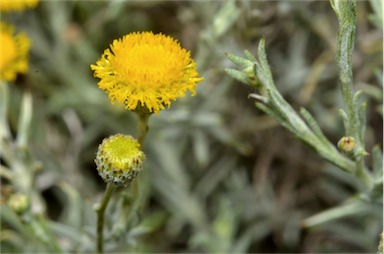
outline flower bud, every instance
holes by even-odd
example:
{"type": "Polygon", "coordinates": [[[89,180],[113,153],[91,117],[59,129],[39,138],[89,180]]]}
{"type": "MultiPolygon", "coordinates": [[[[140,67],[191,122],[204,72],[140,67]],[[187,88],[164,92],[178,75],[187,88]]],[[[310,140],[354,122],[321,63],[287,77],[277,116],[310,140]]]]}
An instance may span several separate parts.
{"type": "Polygon", "coordinates": [[[21,213],[25,211],[29,205],[29,200],[27,196],[23,194],[19,193],[18,193],[11,195],[7,203],[10,208],[17,213],[21,213]]]}
{"type": "Polygon", "coordinates": [[[354,138],[349,136],[345,136],[347,137],[342,137],[339,141],[337,145],[338,147],[343,153],[350,154],[355,150],[356,146],[356,142],[354,138]]]}
{"type": "Polygon", "coordinates": [[[128,135],[118,134],[105,138],[99,146],[96,156],[95,162],[97,166],[98,173],[106,183],[111,183],[118,186],[125,186],[135,178],[142,168],[142,164],[145,158],[144,153],[140,149],[140,144],[132,137],[128,135]]]}

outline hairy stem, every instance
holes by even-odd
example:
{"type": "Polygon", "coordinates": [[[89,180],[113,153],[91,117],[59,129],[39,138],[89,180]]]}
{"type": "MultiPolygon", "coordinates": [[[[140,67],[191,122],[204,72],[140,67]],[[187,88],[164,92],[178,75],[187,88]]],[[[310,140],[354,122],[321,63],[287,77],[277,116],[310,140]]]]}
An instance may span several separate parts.
{"type": "Polygon", "coordinates": [[[139,132],[138,137],[137,139],[141,147],[143,147],[143,145],[146,135],[148,131],[148,122],[150,115],[151,114],[143,113],[138,113],[139,120],[138,125],[138,130],[139,132]]]}
{"type": "Polygon", "coordinates": [[[0,141],[6,138],[10,138],[10,133],[9,126],[7,122],[7,116],[9,96],[8,84],[4,82],[0,82],[0,109],[0,141]]]}
{"type": "Polygon", "coordinates": [[[105,210],[107,206],[114,189],[114,187],[112,184],[108,183],[103,197],[97,207],[97,217],[98,215],[97,224],[97,253],[103,253],[103,236],[104,220],[104,216],[105,210]]]}

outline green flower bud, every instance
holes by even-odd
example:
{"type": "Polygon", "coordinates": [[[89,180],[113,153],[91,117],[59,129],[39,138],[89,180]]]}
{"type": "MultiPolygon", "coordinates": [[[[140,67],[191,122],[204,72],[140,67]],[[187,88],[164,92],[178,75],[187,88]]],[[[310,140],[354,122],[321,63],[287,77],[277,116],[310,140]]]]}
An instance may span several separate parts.
{"type": "Polygon", "coordinates": [[[142,164],[145,158],[144,153],[140,149],[140,144],[132,137],[128,135],[117,134],[104,139],[102,143],[99,146],[96,156],[95,162],[97,166],[98,173],[106,183],[111,183],[118,186],[125,186],[135,178],[142,168],[142,164]]]}
{"type": "Polygon", "coordinates": [[[342,137],[339,141],[337,145],[340,150],[344,153],[348,154],[352,154],[354,151],[356,147],[356,142],[354,138],[349,136],[345,136],[347,137],[342,137]]]}
{"type": "Polygon", "coordinates": [[[8,201],[7,202],[8,206],[17,213],[21,213],[25,211],[28,208],[29,204],[29,200],[27,196],[23,194],[19,193],[18,193],[11,195],[8,201]]]}

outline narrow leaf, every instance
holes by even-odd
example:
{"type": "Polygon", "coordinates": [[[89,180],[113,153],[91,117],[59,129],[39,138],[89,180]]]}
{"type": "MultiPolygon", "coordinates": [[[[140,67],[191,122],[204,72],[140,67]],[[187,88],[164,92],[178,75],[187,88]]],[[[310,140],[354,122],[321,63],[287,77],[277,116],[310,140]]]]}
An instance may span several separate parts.
{"type": "Polygon", "coordinates": [[[271,70],[268,63],[267,55],[265,52],[265,42],[264,38],[262,38],[259,43],[258,52],[257,50],[259,61],[259,65],[256,66],[256,69],[257,75],[256,75],[265,86],[270,89],[276,90],[275,84],[274,84],[272,76],[271,70]]]}
{"type": "Polygon", "coordinates": [[[270,94],[270,104],[272,105],[276,112],[280,114],[286,123],[294,129],[294,133],[297,135],[302,139],[307,139],[304,137],[300,137],[302,135],[304,135],[310,133],[310,131],[305,123],[299,116],[296,111],[292,108],[290,104],[287,103],[281,95],[280,93],[271,91],[269,94],[270,94]]]}
{"type": "Polygon", "coordinates": [[[340,109],[339,108],[339,113],[342,118],[345,130],[346,135],[348,136],[352,135],[350,133],[349,123],[349,120],[347,114],[344,110],[340,109]]]}
{"type": "Polygon", "coordinates": [[[368,211],[370,208],[365,204],[364,203],[355,201],[356,202],[352,202],[341,205],[324,211],[310,217],[302,221],[302,225],[306,228],[308,228],[316,226],[341,218],[345,218],[345,217],[354,215],[361,214],[368,211]]]}
{"type": "Polygon", "coordinates": [[[274,119],[280,124],[287,129],[293,133],[298,136],[297,130],[292,126],[291,127],[289,120],[288,122],[284,115],[282,115],[274,110],[270,108],[266,105],[262,103],[258,102],[256,102],[255,106],[270,116],[274,119]]]}
{"type": "Polygon", "coordinates": [[[224,34],[231,28],[238,18],[241,12],[239,8],[236,6],[235,1],[226,1],[226,2],[218,12],[215,16],[213,22],[213,26],[212,26],[214,34],[215,37],[218,38],[224,34]]]}
{"type": "Polygon", "coordinates": [[[228,75],[237,80],[245,84],[249,84],[250,83],[248,77],[249,76],[245,73],[244,72],[232,69],[225,69],[225,71],[228,75]]]}
{"type": "Polygon", "coordinates": [[[332,7],[337,16],[339,16],[339,0],[330,0],[331,7],[332,7]]]}
{"type": "Polygon", "coordinates": [[[231,61],[237,65],[238,65],[243,68],[245,68],[249,66],[252,66],[253,64],[253,62],[249,60],[242,57],[236,56],[229,53],[225,53],[225,54],[231,61]]]}
{"type": "Polygon", "coordinates": [[[253,62],[256,62],[257,61],[255,57],[252,53],[247,50],[244,50],[244,54],[246,55],[247,59],[253,62]]]}
{"type": "Polygon", "coordinates": [[[18,128],[17,143],[19,147],[27,147],[28,140],[31,123],[33,108],[32,98],[32,94],[28,91],[26,91],[23,96],[22,103],[21,111],[19,119],[18,128]]]}
{"type": "Polygon", "coordinates": [[[375,145],[372,150],[372,154],[373,172],[373,176],[377,179],[381,178],[382,180],[383,172],[383,154],[381,150],[379,145],[375,145]]]}
{"type": "Polygon", "coordinates": [[[363,148],[365,147],[364,144],[364,140],[366,128],[366,115],[367,101],[365,101],[365,102],[361,104],[359,109],[358,112],[358,116],[360,124],[359,128],[357,129],[359,130],[358,137],[360,143],[363,148]]]}
{"type": "Polygon", "coordinates": [[[323,144],[329,147],[332,146],[328,139],[325,136],[321,130],[319,126],[314,118],[310,113],[310,112],[305,109],[306,108],[301,108],[300,111],[301,116],[302,116],[311,129],[323,144]]]}

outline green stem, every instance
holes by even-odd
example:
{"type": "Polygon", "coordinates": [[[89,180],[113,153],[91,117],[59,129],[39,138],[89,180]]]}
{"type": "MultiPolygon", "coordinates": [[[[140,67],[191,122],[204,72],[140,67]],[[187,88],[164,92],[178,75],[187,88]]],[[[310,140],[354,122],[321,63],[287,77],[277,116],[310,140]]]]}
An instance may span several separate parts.
{"type": "Polygon", "coordinates": [[[103,197],[97,208],[97,214],[98,218],[97,223],[97,252],[99,253],[103,253],[103,234],[104,220],[104,216],[105,210],[107,206],[114,189],[114,187],[112,184],[108,183],[103,197]]]}
{"type": "MultiPolygon", "coordinates": [[[[365,115],[362,120],[359,116],[360,111],[366,107],[358,104],[358,93],[353,93],[353,81],[352,60],[352,56],[355,38],[356,22],[356,0],[346,0],[340,1],[332,0],[331,4],[337,14],[339,22],[338,47],[337,52],[337,61],[342,95],[346,110],[346,135],[354,137],[356,139],[357,143],[356,151],[364,151],[364,141],[365,119],[365,115]]],[[[355,174],[367,188],[371,189],[373,185],[373,180],[365,165],[362,155],[354,157],[355,167],[356,169],[355,174]]]]}
{"type": "Polygon", "coordinates": [[[354,45],[356,25],[356,0],[346,0],[340,1],[332,0],[331,4],[338,18],[339,22],[338,44],[337,53],[337,60],[341,92],[345,106],[348,119],[346,134],[348,136],[358,137],[358,131],[359,127],[356,110],[353,104],[353,96],[354,98],[353,87],[352,54],[354,45]]]}
{"type": "MultiPolygon", "coordinates": [[[[149,117],[152,115],[149,113],[138,113],[139,120],[138,123],[138,132],[139,130],[138,137],[138,141],[141,147],[141,149],[143,149],[144,141],[149,129],[148,125],[149,117]]],[[[138,182],[139,181],[135,180],[131,182],[131,195],[132,193],[131,200],[130,204],[134,204],[134,201],[138,195],[139,191],[138,182]]],[[[130,217],[134,211],[134,209],[130,214],[129,218],[130,217]]]]}
{"type": "Polygon", "coordinates": [[[357,169],[355,174],[360,180],[363,184],[365,188],[365,189],[372,190],[372,189],[374,185],[374,181],[370,173],[366,167],[365,166],[364,160],[365,159],[361,158],[356,161],[357,169]]]}
{"type": "Polygon", "coordinates": [[[148,131],[148,122],[150,115],[151,114],[143,113],[138,113],[139,120],[138,125],[138,130],[139,132],[138,137],[138,141],[142,149],[146,135],[148,131]]]}
{"type": "MultiPolygon", "coordinates": [[[[135,201],[138,196],[139,190],[138,184],[138,180],[134,179],[130,184],[130,195],[125,197],[122,204],[122,209],[120,213],[121,217],[116,223],[113,231],[113,235],[118,236],[124,229],[125,231],[126,226],[134,214],[137,209],[137,204],[135,201]]],[[[140,111],[137,111],[138,117],[138,137],[137,139],[142,149],[146,135],[148,131],[148,121],[151,114],[144,112],[140,111]]]]}
{"type": "Polygon", "coordinates": [[[7,122],[7,115],[8,107],[9,95],[8,84],[4,82],[1,82],[0,85],[0,104],[1,102],[0,111],[0,141],[4,139],[4,138],[8,138],[10,137],[10,133],[9,126],[7,122]]]}

